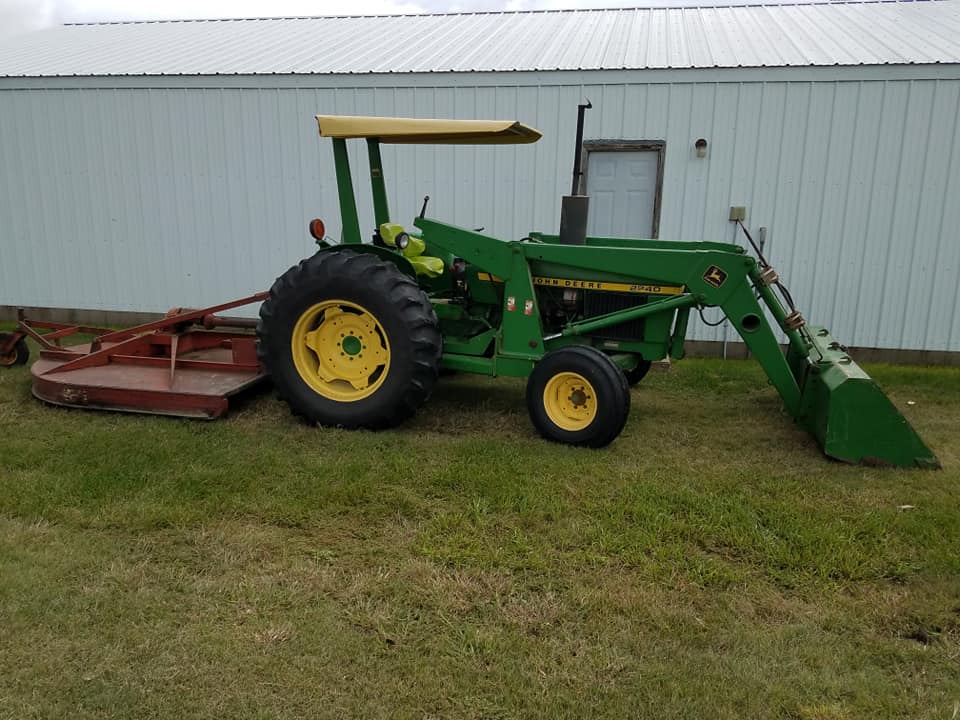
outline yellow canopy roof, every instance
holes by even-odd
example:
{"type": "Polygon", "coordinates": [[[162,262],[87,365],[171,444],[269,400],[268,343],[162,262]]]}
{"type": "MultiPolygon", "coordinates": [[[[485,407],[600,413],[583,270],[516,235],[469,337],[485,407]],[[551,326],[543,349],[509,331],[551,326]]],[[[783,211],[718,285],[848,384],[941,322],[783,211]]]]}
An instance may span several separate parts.
{"type": "Polygon", "coordinates": [[[320,136],[336,138],[377,138],[384,143],[427,144],[520,144],[536,142],[541,136],[540,131],[515,121],[421,119],[357,116],[343,116],[317,115],[320,136]]]}

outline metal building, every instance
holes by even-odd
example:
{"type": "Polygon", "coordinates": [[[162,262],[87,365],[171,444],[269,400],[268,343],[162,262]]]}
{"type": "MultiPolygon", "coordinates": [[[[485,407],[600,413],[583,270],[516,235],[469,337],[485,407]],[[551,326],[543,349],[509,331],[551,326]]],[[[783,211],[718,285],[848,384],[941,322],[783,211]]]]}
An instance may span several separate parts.
{"type": "MultiPolygon", "coordinates": [[[[748,228],[765,236],[768,253],[805,312],[853,346],[927,351],[926,360],[960,350],[960,234],[960,0],[901,2],[105,24],[60,26],[8,39],[0,43],[0,305],[157,312],[174,305],[200,306],[265,288],[291,264],[312,251],[306,221],[319,214],[335,234],[337,210],[331,149],[317,137],[314,113],[519,119],[545,132],[538,145],[513,147],[384,148],[394,215],[412,219],[426,193],[435,217],[511,238],[558,227],[560,195],[570,187],[576,104],[587,97],[586,169],[594,232],[744,242],[728,219],[732,205],[745,207],[748,228]]],[[[728,330],[696,324],[693,339],[723,341],[728,330]]],[[[356,180],[363,213],[372,218],[362,173],[356,180]]]]}

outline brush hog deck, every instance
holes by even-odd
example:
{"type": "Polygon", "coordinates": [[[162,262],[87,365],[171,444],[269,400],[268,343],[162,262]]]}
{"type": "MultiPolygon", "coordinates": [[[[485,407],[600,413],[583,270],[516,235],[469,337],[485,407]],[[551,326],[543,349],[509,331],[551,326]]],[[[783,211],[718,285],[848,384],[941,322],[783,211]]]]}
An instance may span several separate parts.
{"type": "Polygon", "coordinates": [[[36,340],[41,345],[40,356],[31,368],[34,396],[46,402],[59,406],[169,415],[207,419],[220,417],[227,412],[232,397],[264,380],[266,375],[256,356],[256,338],[249,330],[255,320],[221,318],[213,313],[258,300],[263,296],[254,297],[201,310],[173,311],[163,320],[120,331],[50,322],[32,322],[22,316],[17,330],[36,340]],[[60,341],[80,334],[93,336],[93,342],[62,346],[60,341]]]}

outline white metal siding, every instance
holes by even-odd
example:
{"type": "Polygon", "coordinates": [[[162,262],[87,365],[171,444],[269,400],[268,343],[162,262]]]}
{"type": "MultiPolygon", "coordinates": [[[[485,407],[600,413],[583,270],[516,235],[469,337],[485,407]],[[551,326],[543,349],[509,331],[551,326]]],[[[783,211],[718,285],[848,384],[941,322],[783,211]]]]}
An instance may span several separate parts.
{"type": "MultiPolygon", "coordinates": [[[[521,237],[532,229],[556,230],[560,196],[569,189],[576,104],[587,95],[596,107],[587,113],[586,139],[666,140],[660,228],[661,238],[733,240],[729,205],[747,205],[749,228],[768,227],[768,253],[809,319],[826,324],[848,345],[960,351],[960,313],[956,313],[960,247],[960,146],[957,122],[960,79],[820,82],[730,82],[649,84],[473,86],[451,77],[430,87],[290,88],[101,88],[0,90],[0,304],[150,311],[212,303],[268,287],[274,277],[313,249],[305,230],[308,219],[319,214],[336,234],[338,211],[330,143],[316,136],[314,113],[521,119],[545,132],[540,144],[515,147],[383,147],[392,211],[397,220],[410,221],[426,193],[431,196],[429,215],[469,227],[482,226],[502,237],[521,237]],[[692,143],[701,136],[709,140],[708,158],[697,160],[692,143]]],[[[372,223],[363,143],[353,143],[354,176],[364,228],[372,223]]],[[[722,339],[723,331],[696,323],[695,339],[722,339]]]]}

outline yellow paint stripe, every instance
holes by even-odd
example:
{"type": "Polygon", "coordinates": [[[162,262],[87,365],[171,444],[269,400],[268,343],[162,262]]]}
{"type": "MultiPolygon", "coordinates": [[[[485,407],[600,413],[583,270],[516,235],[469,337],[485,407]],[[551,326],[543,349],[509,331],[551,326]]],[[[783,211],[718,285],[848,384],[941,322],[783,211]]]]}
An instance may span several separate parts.
{"type": "Polygon", "coordinates": [[[683,288],[679,286],[644,284],[638,283],[634,284],[613,282],[541,277],[532,277],[535,285],[564,288],[565,289],[581,289],[642,294],[673,295],[682,294],[683,288]]]}
{"type": "MultiPolygon", "coordinates": [[[[683,293],[683,286],[645,284],[634,284],[602,281],[582,280],[533,276],[533,283],[540,286],[551,287],[557,287],[565,289],[580,289],[610,292],[619,292],[641,294],[666,295],[678,295],[683,293]]],[[[503,282],[503,280],[486,272],[478,272],[477,279],[496,282],[503,282]]]]}

